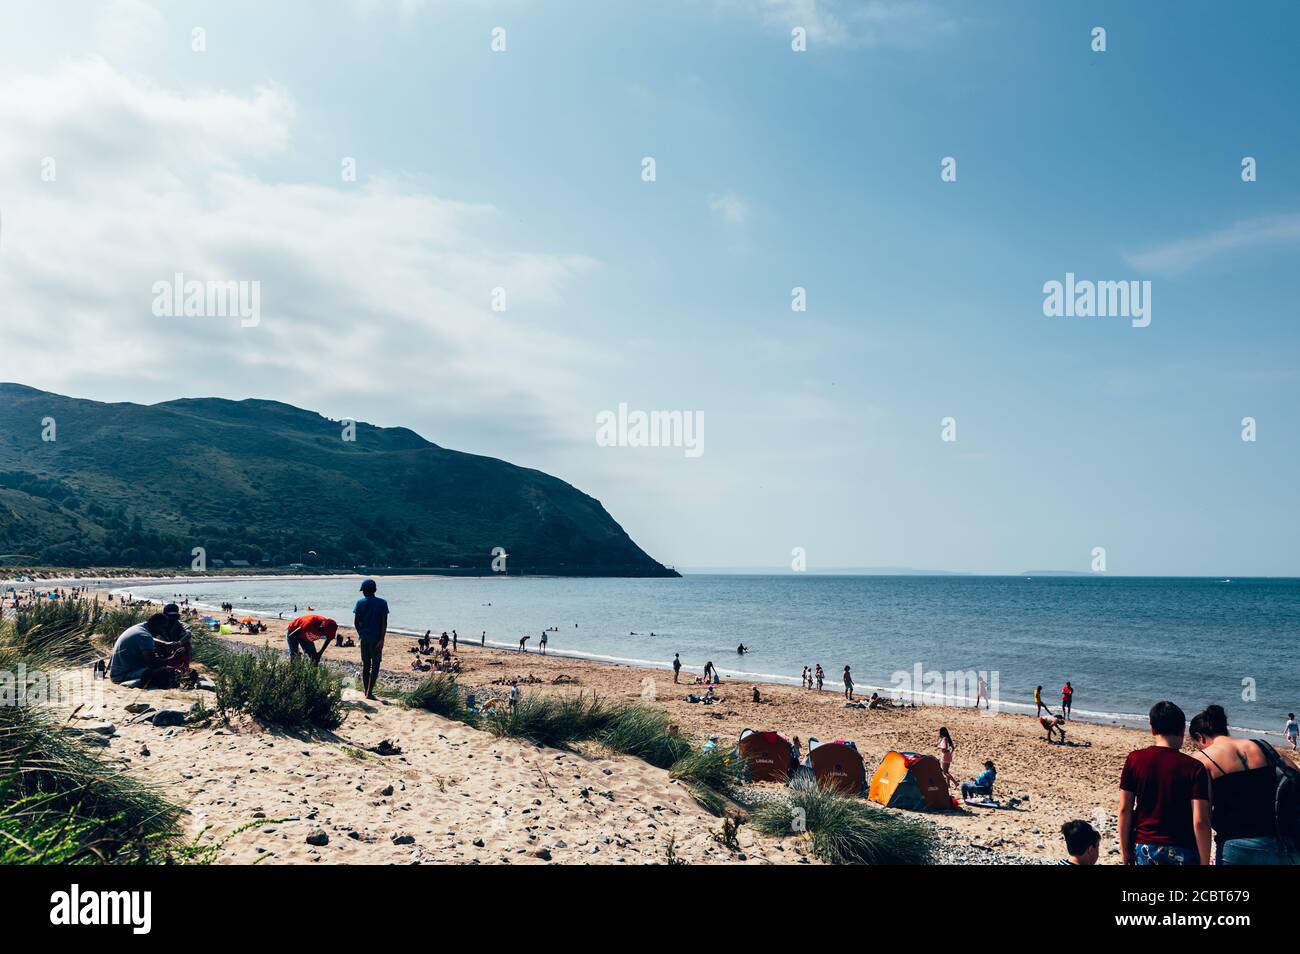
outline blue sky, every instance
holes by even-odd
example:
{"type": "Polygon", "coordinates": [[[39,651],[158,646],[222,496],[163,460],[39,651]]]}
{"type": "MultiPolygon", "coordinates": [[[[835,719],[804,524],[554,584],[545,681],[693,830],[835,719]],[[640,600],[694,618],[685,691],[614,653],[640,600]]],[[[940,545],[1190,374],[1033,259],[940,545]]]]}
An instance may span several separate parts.
{"type": "Polygon", "coordinates": [[[1294,478],[1300,458],[1294,279],[1300,242],[1295,4],[1265,2],[1231,14],[1213,3],[857,2],[703,0],[649,4],[501,2],[176,3],[59,4],[59,14],[0,2],[0,282],[5,340],[0,378],[91,398],[148,402],[192,395],[271,398],[386,425],[408,425],[438,443],[544,469],[593,494],[656,558],[679,565],[784,565],[803,546],[810,568],[893,565],[986,572],[1089,568],[1093,547],[1105,547],[1109,573],[1300,575],[1294,478]],[[256,329],[218,320],[167,321],[149,313],[151,283],[175,273],[261,281],[264,319],[256,329]],[[1153,321],[1044,317],[1042,285],[1069,272],[1094,280],[1150,280],[1153,321]],[[621,404],[701,413],[706,452],[596,445],[594,416],[621,404]],[[808,312],[790,311],[792,287],[807,288],[808,312]],[[1241,157],[1257,158],[1258,182],[1241,181],[1241,157]],[[357,159],[357,182],[340,181],[341,158],[357,159]],[[1258,441],[1240,440],[1242,417],[1257,418],[1258,441]],[[942,157],[957,159],[957,182],[940,181],[942,157]],[[489,310],[491,288],[507,289],[507,311],[489,310]],[[1107,29],[1107,52],[1091,51],[1092,27],[1107,29]],[[795,26],[808,30],[807,52],[789,49],[795,26]],[[641,181],[642,157],[656,158],[657,181],[641,181]],[[492,28],[506,29],[507,51],[490,50],[492,28]],[[957,441],[939,439],[946,416],[957,419],[957,441]],[[41,180],[42,158],[57,159],[57,180],[41,180]],[[207,51],[191,49],[192,28],[206,29],[207,51]]]}

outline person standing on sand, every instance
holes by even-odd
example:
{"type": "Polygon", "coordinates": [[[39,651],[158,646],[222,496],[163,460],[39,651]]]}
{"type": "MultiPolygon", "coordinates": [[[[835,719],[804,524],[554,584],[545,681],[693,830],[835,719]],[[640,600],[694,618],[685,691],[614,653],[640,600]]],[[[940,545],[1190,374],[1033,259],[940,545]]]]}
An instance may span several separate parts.
{"type": "Polygon", "coordinates": [[[850,666],[846,665],[843,671],[842,680],[844,687],[845,696],[849,701],[853,701],[853,682],[851,677],[850,666]]]}
{"type": "Polygon", "coordinates": [[[955,745],[946,726],[939,729],[938,745],[941,755],[941,768],[946,781],[949,786],[957,784],[950,771],[955,749],[955,745]]]}
{"type": "Polygon", "coordinates": [[[980,699],[983,698],[985,703],[985,708],[988,709],[989,705],[988,687],[985,679],[983,673],[977,675],[977,694],[975,702],[975,708],[979,708],[980,699]]]}
{"type": "Polygon", "coordinates": [[[1048,706],[1042,701],[1042,685],[1036,687],[1034,694],[1034,699],[1036,706],[1036,716],[1041,716],[1042,712],[1046,710],[1049,715],[1054,715],[1048,706]]]}
{"type": "Polygon", "coordinates": [[[801,675],[801,689],[808,689],[811,683],[809,667],[804,666],[801,675]]]}
{"type": "Polygon", "coordinates": [[[540,637],[539,644],[541,655],[546,655],[546,653],[548,642],[548,634],[546,630],[543,630],[540,637]]]}
{"type": "Polygon", "coordinates": [[[1072,703],[1073,689],[1071,683],[1067,680],[1061,691],[1061,697],[1062,713],[1066,722],[1070,718],[1072,703]]]}
{"type": "Polygon", "coordinates": [[[1193,757],[1204,765],[1211,778],[1211,823],[1216,843],[1216,865],[1300,865],[1300,852],[1277,835],[1277,773],[1273,761],[1280,758],[1265,742],[1230,737],[1226,713],[1221,706],[1211,705],[1191,720],[1188,734],[1197,750],[1193,757]]]}
{"type": "Polygon", "coordinates": [[[672,665],[674,673],[674,682],[675,684],[679,682],[679,676],[682,666],[679,655],[675,653],[674,659],[672,665]]]}
{"type": "Polygon", "coordinates": [[[485,647],[486,637],[486,631],[484,630],[481,635],[481,644],[480,642],[481,647],[485,647]]]}
{"type": "Polygon", "coordinates": [[[703,678],[705,683],[711,683],[716,681],[716,671],[714,668],[712,661],[707,661],[703,673],[703,678]]]}
{"type": "Polygon", "coordinates": [[[819,692],[823,690],[824,676],[824,672],[819,662],[815,668],[816,688],[819,692]]]}
{"type": "Polygon", "coordinates": [[[526,642],[531,638],[526,635],[520,638],[519,645],[517,652],[522,653],[526,653],[526,642]]]}
{"type": "Polygon", "coordinates": [[[389,610],[386,600],[376,596],[377,584],[373,579],[367,579],[362,582],[360,590],[363,595],[354,606],[354,627],[357,633],[361,652],[364,698],[375,700],[374,690],[379,676],[384,640],[386,635],[389,610]]]}
{"type": "Polygon", "coordinates": [[[512,680],[508,701],[509,707],[512,713],[515,709],[520,697],[520,691],[517,680],[512,680]]]}
{"type": "Polygon", "coordinates": [[[1118,823],[1122,863],[1126,865],[1209,865],[1211,861],[1211,818],[1209,773],[1200,761],[1181,752],[1187,719],[1177,704],[1162,700],[1151,708],[1149,716],[1154,745],[1129,753],[1121,775],[1118,823]]]}
{"type": "Polygon", "coordinates": [[[457,631],[453,628],[452,635],[452,651],[457,653],[458,649],[458,636],[457,631]]]}
{"type": "Polygon", "coordinates": [[[1293,751],[1297,751],[1297,739],[1300,734],[1300,724],[1297,724],[1295,713],[1288,713],[1288,718],[1284,728],[1284,734],[1291,744],[1293,751]]]}

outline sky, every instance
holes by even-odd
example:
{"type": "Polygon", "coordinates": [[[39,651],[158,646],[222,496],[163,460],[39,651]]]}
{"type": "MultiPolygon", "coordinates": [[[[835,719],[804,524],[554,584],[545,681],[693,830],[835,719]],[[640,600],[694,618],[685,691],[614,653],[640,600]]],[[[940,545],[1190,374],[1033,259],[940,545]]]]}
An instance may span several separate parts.
{"type": "Polygon", "coordinates": [[[0,3],[0,379],[93,400],[147,403],[194,396],[277,399],[336,417],[411,428],[437,444],[542,469],[598,498],[644,550],[671,566],[900,567],[987,573],[1104,568],[1114,575],[1300,575],[1297,254],[1300,250],[1300,63],[1294,55],[1300,6],[1281,0],[1227,13],[1214,2],[1056,3],[919,0],[662,0],[654,4],[514,0],[0,3]],[[1045,284],[1065,277],[1148,286],[1149,320],[1045,315],[1045,284]],[[156,288],[180,273],[186,281],[258,283],[259,315],[157,315],[156,288]],[[703,425],[698,451],[598,440],[597,419],[619,409],[678,412],[703,425]]]}

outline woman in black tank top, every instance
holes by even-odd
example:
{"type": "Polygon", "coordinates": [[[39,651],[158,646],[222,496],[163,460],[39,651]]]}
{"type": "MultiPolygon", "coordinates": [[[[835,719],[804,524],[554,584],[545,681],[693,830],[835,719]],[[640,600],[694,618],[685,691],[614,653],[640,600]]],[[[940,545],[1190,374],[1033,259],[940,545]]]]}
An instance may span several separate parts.
{"type": "Polygon", "coordinates": [[[1198,751],[1195,756],[1205,764],[1211,778],[1212,827],[1215,835],[1217,864],[1232,865],[1245,864],[1300,864],[1300,853],[1289,850],[1289,846],[1277,837],[1275,813],[1276,774],[1268,755],[1261,743],[1230,737],[1226,714],[1221,706],[1210,706],[1191,720],[1189,733],[1198,751]]]}

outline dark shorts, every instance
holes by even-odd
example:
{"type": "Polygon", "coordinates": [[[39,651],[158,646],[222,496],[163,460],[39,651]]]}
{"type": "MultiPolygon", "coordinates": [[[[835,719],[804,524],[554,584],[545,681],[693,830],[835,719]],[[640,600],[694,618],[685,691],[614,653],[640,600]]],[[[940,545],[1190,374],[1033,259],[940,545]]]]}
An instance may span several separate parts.
{"type": "Polygon", "coordinates": [[[377,666],[381,662],[383,638],[359,636],[358,641],[361,657],[363,663],[370,662],[377,666]]]}

